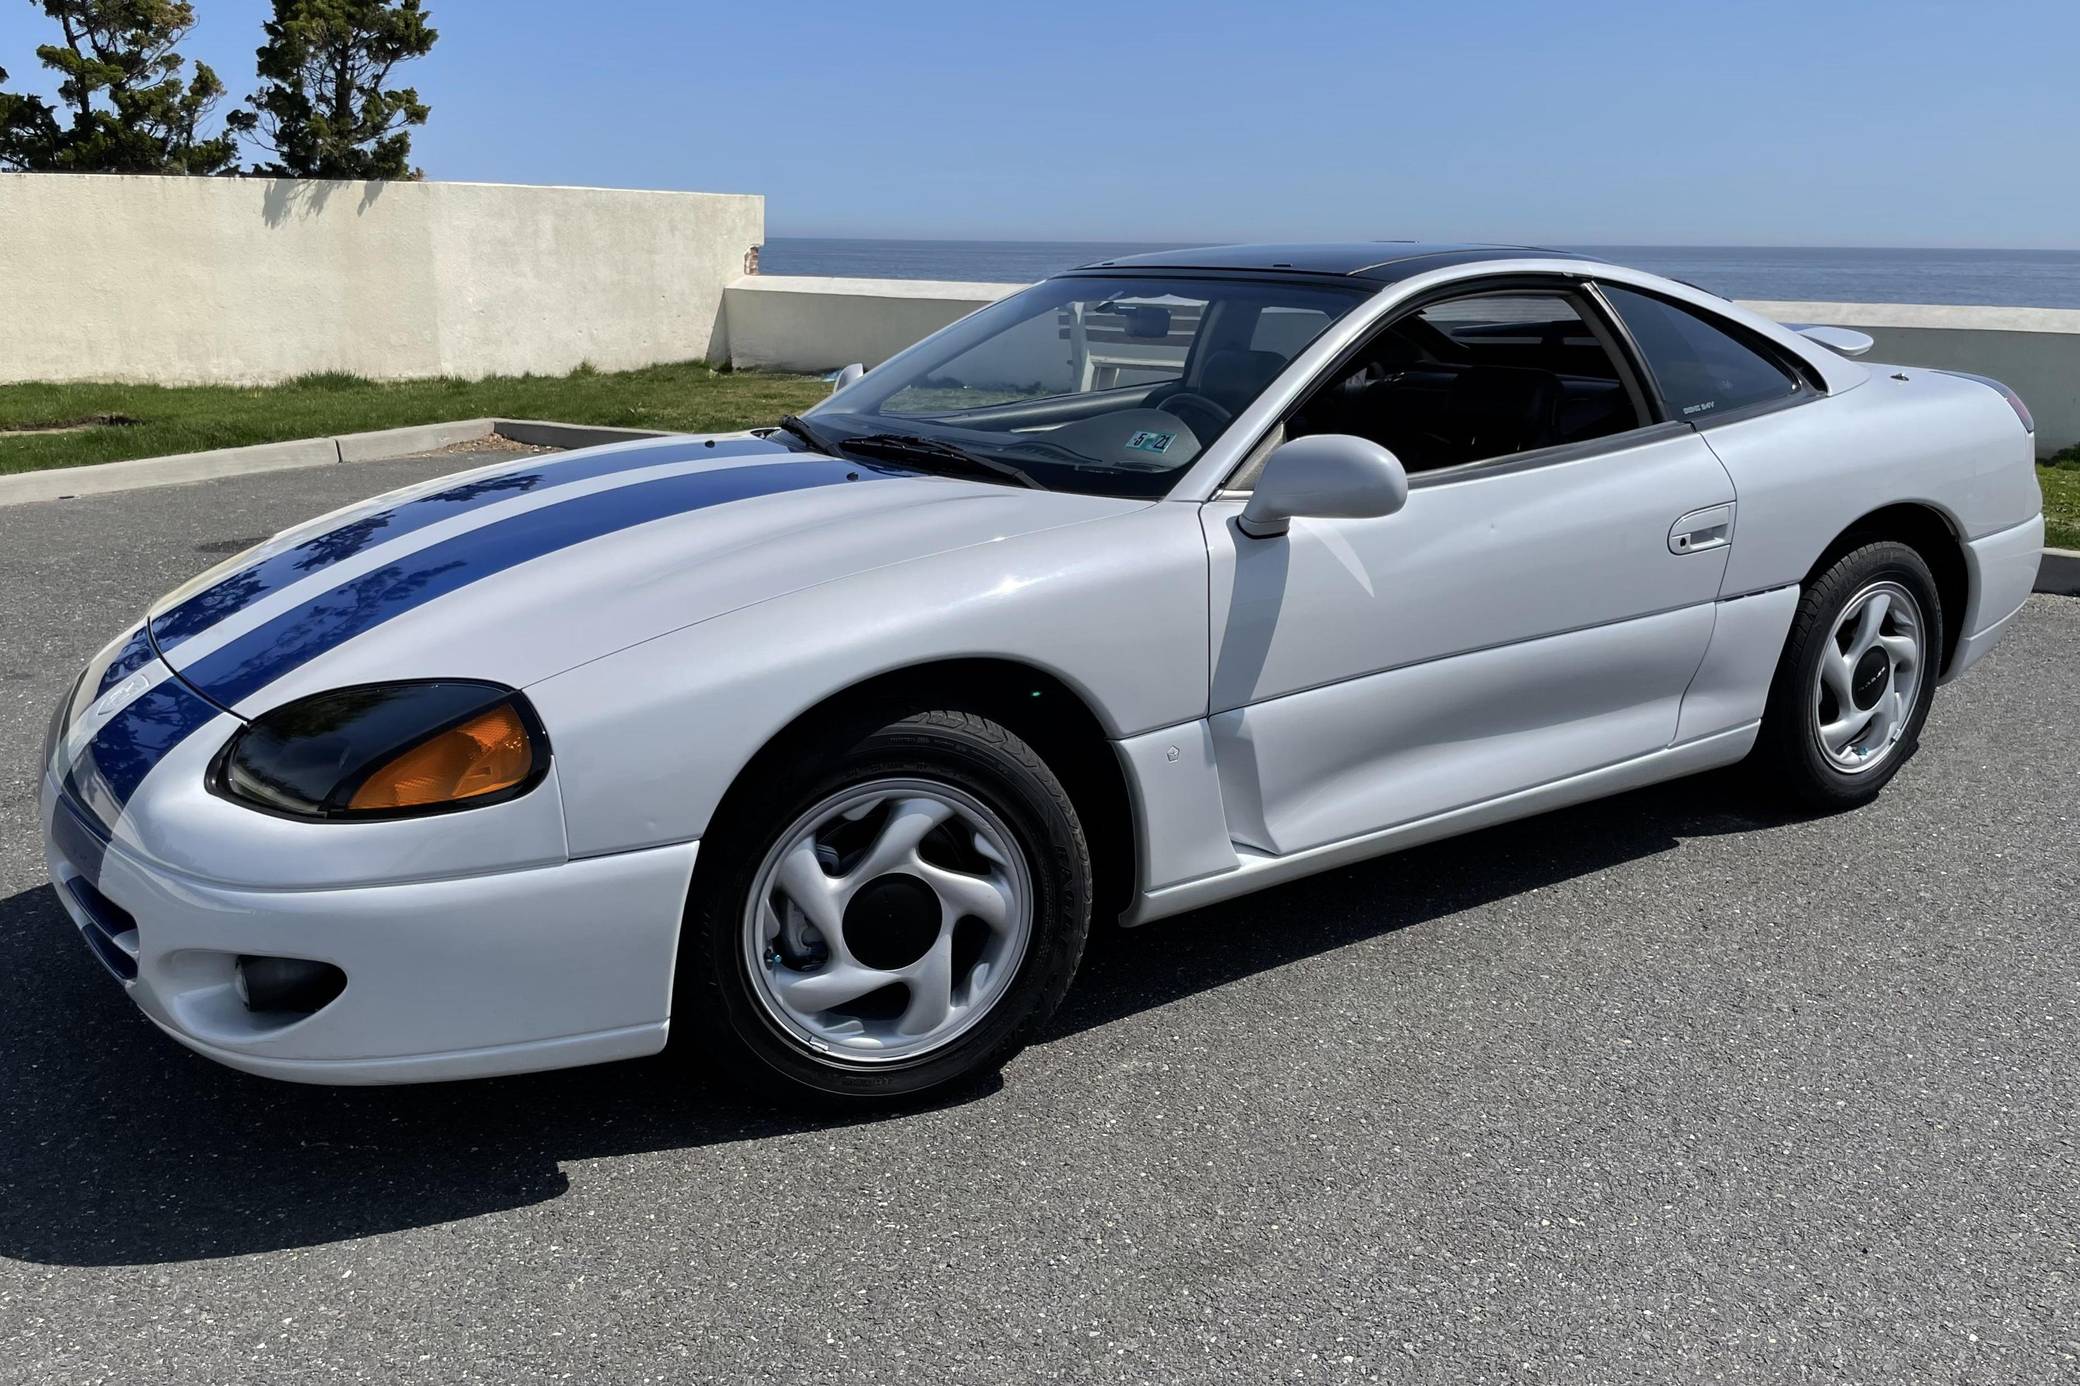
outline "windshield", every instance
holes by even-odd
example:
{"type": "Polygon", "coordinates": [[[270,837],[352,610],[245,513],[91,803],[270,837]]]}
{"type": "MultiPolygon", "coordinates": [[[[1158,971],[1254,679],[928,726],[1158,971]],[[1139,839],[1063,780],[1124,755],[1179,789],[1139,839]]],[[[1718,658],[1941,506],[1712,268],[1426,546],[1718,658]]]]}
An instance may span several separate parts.
{"type": "Polygon", "coordinates": [[[808,430],[832,450],[1011,484],[1119,496],[1161,496],[1311,340],[1367,296],[1370,286],[1204,278],[1071,276],[1049,280],[973,314],[871,372],[807,413],[808,430]]]}

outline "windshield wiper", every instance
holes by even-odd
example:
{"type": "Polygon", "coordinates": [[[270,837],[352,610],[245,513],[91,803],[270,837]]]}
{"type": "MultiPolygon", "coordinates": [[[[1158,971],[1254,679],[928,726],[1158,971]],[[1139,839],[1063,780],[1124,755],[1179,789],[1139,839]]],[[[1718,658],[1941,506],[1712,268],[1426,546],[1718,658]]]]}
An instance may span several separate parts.
{"type": "Polygon", "coordinates": [[[838,456],[836,449],[800,417],[792,414],[782,415],[778,422],[779,429],[804,442],[816,451],[832,457],[838,456]]]}
{"type": "Polygon", "coordinates": [[[849,452],[932,465],[948,470],[964,471],[971,475],[989,475],[1004,478],[1034,489],[1045,490],[1044,485],[1027,472],[1011,464],[969,452],[943,440],[913,434],[875,433],[843,439],[839,446],[849,452]]]}

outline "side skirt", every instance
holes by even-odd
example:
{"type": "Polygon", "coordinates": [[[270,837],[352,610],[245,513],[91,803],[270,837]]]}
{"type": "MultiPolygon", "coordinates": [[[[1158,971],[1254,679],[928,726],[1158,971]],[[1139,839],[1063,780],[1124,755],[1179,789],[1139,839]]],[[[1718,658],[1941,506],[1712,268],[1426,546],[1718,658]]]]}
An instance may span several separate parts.
{"type": "Polygon", "coordinates": [[[1759,720],[1609,766],[1389,828],[1282,856],[1267,856],[1238,847],[1236,869],[1143,893],[1122,921],[1135,926],[1199,908],[1302,877],[1476,829],[1599,798],[1739,761],[1752,748],[1759,730],[1759,720]]]}

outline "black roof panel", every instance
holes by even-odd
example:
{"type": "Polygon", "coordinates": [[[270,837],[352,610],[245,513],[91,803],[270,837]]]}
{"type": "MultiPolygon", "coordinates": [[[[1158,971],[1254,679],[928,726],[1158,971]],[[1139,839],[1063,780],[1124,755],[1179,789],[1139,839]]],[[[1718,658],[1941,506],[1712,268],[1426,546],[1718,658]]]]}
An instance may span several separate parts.
{"type": "Polygon", "coordinates": [[[1424,271],[1464,263],[1529,256],[1590,259],[1577,254],[1534,247],[1392,241],[1338,243],[1257,244],[1198,247],[1119,257],[1079,267],[1084,270],[1159,268],[1222,270],[1268,270],[1360,277],[1381,282],[1396,281],[1424,271]]]}

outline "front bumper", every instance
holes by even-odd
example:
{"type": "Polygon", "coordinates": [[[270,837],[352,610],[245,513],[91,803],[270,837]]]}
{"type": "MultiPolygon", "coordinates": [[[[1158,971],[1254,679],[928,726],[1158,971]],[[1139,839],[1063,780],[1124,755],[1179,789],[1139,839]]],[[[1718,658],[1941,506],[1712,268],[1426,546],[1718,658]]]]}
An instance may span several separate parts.
{"type": "Polygon", "coordinates": [[[688,843],[463,877],[318,889],[257,889],[221,885],[175,872],[105,838],[45,774],[40,805],[51,881],[82,936],[150,1019],[183,1044],[232,1067],[283,1080],[339,1084],[416,1082],[557,1068],[653,1053],[665,1044],[679,928],[698,843],[688,843]],[[346,973],[346,989],[317,1011],[297,1017],[248,1012],[233,988],[233,963],[243,953],[331,962],[346,973]]]}

